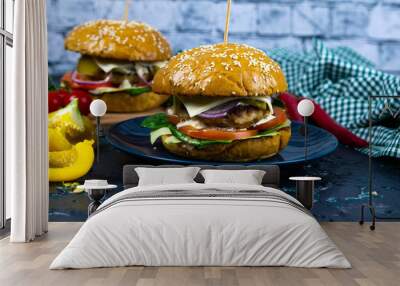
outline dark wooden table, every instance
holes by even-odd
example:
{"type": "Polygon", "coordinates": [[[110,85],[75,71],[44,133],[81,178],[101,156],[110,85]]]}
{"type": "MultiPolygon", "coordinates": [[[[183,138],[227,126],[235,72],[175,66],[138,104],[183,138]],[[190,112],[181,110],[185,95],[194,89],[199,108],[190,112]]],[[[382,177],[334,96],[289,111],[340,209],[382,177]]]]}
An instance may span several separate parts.
{"type": "MultiPolygon", "coordinates": [[[[312,212],[320,221],[358,221],[360,217],[360,204],[367,201],[368,167],[368,157],[360,152],[339,144],[338,149],[333,153],[323,158],[309,163],[307,167],[307,175],[321,177],[322,181],[315,187],[314,202],[312,212]]],[[[374,158],[373,163],[373,172],[375,179],[375,189],[378,193],[375,199],[377,203],[377,212],[382,215],[393,216],[400,216],[400,160],[393,158],[374,158]]],[[[123,152],[109,145],[105,137],[101,139],[101,155],[99,164],[95,163],[89,174],[79,180],[90,179],[99,179],[106,178],[110,184],[115,184],[119,186],[115,191],[108,192],[107,197],[122,190],[122,169],[125,164],[160,164],[164,162],[154,161],[148,161],[123,152]]],[[[56,190],[56,185],[51,185],[50,202],[50,211],[49,216],[51,221],[84,221],[87,216],[87,207],[90,202],[86,194],[73,194],[60,190],[56,190]]],[[[288,179],[292,176],[304,176],[302,165],[290,165],[281,167],[281,184],[282,190],[294,196],[296,195],[295,183],[288,179]]],[[[147,113],[133,114],[108,114],[103,118],[102,122],[106,130],[111,125],[117,122],[139,116],[147,115],[147,113]]],[[[152,112],[160,112],[160,109],[152,112]]]]}

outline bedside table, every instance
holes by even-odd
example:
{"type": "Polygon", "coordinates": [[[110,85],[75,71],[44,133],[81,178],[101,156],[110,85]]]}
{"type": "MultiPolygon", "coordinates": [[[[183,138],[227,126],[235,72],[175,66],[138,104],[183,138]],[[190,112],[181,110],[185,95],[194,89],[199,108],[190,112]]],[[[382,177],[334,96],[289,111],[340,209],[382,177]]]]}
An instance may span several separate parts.
{"type": "MultiPolygon", "coordinates": [[[[105,188],[101,189],[86,189],[86,191],[91,202],[88,207],[88,217],[97,210],[97,209],[101,204],[101,200],[105,197],[107,189],[112,189],[110,188],[105,188]]],[[[111,188],[116,188],[117,186],[113,187],[111,188]]]]}
{"type": "Polygon", "coordinates": [[[300,177],[301,176],[297,177],[289,177],[289,180],[296,181],[296,197],[306,208],[310,210],[311,209],[313,205],[314,189],[314,182],[322,179],[319,177],[304,176],[300,177]]]}
{"type": "Polygon", "coordinates": [[[77,187],[86,191],[91,202],[88,207],[88,217],[97,210],[97,209],[101,204],[101,200],[105,197],[107,189],[113,189],[117,188],[117,185],[108,184],[107,180],[97,180],[93,179],[95,180],[85,180],[85,181],[84,185],[81,185],[77,187]]]}

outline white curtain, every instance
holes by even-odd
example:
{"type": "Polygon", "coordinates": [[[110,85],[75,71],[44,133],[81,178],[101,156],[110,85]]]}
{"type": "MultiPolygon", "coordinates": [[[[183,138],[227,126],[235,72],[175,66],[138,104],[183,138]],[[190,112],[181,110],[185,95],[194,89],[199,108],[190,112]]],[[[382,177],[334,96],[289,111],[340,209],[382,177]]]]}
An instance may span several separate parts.
{"type": "Polygon", "coordinates": [[[6,99],[6,162],[7,166],[6,177],[6,187],[11,189],[11,231],[10,242],[26,242],[30,241],[46,232],[48,227],[48,152],[47,129],[47,94],[48,84],[47,49],[46,0],[15,0],[14,46],[13,50],[14,54],[13,91],[12,96],[6,99]]]}

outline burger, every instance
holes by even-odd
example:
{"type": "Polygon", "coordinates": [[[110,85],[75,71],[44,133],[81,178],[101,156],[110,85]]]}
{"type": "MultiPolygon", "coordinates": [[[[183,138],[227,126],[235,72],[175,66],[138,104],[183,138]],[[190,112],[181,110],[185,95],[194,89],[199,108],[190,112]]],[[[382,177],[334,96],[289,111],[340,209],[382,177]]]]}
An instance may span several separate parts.
{"type": "Polygon", "coordinates": [[[66,73],[61,81],[67,88],[88,90],[94,98],[100,98],[106,102],[109,112],[138,112],[158,107],[168,99],[167,95],[153,93],[151,86],[154,75],[158,69],[162,67],[171,56],[171,49],[169,44],[162,34],[148,25],[143,23],[112,20],[96,20],[75,27],[67,36],[65,40],[65,49],[81,54],[75,71],[66,73]]]}
{"type": "Polygon", "coordinates": [[[241,162],[252,161],[270,157],[276,154],[287,146],[291,135],[291,127],[282,104],[276,99],[276,95],[288,89],[285,77],[279,65],[270,58],[262,51],[244,44],[226,43],[203,46],[185,51],[175,56],[162,68],[157,73],[153,82],[153,88],[155,92],[172,96],[172,105],[163,113],[159,113],[146,118],[142,121],[142,126],[151,129],[150,139],[153,144],[159,139],[168,151],[179,156],[212,161],[241,162]]]}

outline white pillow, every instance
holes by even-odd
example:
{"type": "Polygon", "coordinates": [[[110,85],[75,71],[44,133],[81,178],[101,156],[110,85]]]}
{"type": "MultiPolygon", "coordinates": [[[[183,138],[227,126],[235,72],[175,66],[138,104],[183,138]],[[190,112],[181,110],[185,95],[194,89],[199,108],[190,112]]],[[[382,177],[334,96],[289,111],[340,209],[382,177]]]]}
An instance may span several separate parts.
{"type": "Polygon", "coordinates": [[[240,184],[257,185],[261,185],[264,176],[266,172],[261,170],[225,170],[208,169],[200,171],[205,180],[205,184],[212,183],[227,183],[240,184]]]}
{"type": "Polygon", "coordinates": [[[190,167],[168,168],[154,168],[138,167],[134,169],[138,175],[139,179],[138,185],[140,186],[157,185],[174,184],[195,183],[194,179],[198,173],[200,169],[199,167],[190,167]]]}

